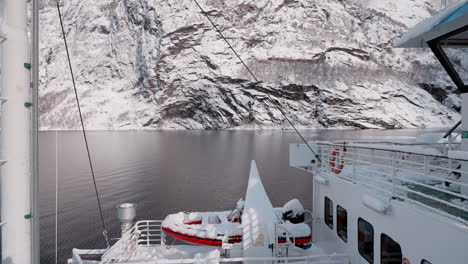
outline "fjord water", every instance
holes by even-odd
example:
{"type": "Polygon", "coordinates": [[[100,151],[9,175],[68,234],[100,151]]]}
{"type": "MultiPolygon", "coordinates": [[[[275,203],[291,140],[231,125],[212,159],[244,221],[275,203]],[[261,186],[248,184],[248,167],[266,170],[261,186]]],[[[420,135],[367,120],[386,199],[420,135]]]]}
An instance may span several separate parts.
{"type": "MultiPolygon", "coordinates": [[[[168,214],[183,211],[209,211],[233,209],[238,199],[244,196],[247,183],[250,161],[255,159],[266,190],[274,206],[281,207],[290,199],[297,198],[310,210],[312,202],[312,177],[308,173],[289,167],[289,144],[297,143],[299,139],[293,130],[267,130],[253,131],[233,130],[229,131],[92,131],[87,133],[106,225],[111,237],[119,237],[119,223],[116,217],[115,206],[124,202],[137,203],[137,220],[150,219],[163,219],[168,214]]],[[[58,181],[58,234],[58,263],[65,263],[72,253],[72,248],[105,248],[98,208],[82,134],[78,131],[42,131],[40,135],[40,187],[41,237],[41,263],[55,263],[55,190],[56,174],[58,181]]],[[[412,140],[424,130],[302,130],[305,140],[388,140],[393,139],[412,140]]]]}

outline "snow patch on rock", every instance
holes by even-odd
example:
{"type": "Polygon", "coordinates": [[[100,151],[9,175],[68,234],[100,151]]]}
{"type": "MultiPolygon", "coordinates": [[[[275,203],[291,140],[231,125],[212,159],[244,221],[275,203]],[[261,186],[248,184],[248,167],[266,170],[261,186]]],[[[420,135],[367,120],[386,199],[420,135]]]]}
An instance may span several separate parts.
{"type": "MultiPolygon", "coordinates": [[[[451,81],[430,52],[425,50],[394,49],[394,42],[412,25],[433,13],[438,7],[430,0],[403,1],[377,0],[357,1],[282,0],[264,1],[242,0],[201,2],[211,17],[263,84],[256,83],[227,47],[223,41],[191,0],[174,1],[110,0],[84,1],[63,1],[61,6],[86,127],[90,129],[217,129],[244,128],[287,128],[285,120],[275,106],[278,101],[290,119],[300,128],[379,128],[436,127],[450,126],[459,120],[460,100],[451,81]]],[[[54,1],[46,0],[41,4],[40,83],[41,109],[41,129],[79,129],[79,121],[54,1]]]]}

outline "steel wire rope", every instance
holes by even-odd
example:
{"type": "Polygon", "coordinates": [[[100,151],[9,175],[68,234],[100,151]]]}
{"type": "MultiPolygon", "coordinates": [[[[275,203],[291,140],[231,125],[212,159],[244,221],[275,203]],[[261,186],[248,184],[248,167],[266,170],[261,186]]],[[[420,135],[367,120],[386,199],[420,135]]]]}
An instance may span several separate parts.
{"type": "MultiPolygon", "coordinates": [[[[206,17],[215,29],[231,50],[239,60],[244,67],[254,79],[259,87],[266,90],[258,79],[255,75],[246,64],[244,61],[236,51],[220,30],[200,5],[197,0],[193,0],[200,10],[202,14],[206,17]]],[[[282,107],[281,103],[273,99],[267,91],[266,94],[273,103],[276,108],[283,116],[286,119],[293,129],[314,155],[317,160],[320,161],[320,158],[316,152],[312,148],[302,135],[293,124],[291,120],[287,116],[282,107]]]]}
{"type": "Polygon", "coordinates": [[[98,190],[90,152],[87,137],[81,110],[80,103],[75,81],[73,70],[70,57],[66,36],[63,23],[62,16],[60,9],[59,1],[57,0],[56,2],[62,33],[63,38],[67,56],[68,64],[70,72],[78,110],[82,131],[87,153],[88,160],[92,177],[95,193],[98,205],[99,213],[103,231],[102,233],[105,239],[107,247],[111,246],[110,245],[109,240],[107,235],[107,231],[103,215],[103,212],[98,190]]]}

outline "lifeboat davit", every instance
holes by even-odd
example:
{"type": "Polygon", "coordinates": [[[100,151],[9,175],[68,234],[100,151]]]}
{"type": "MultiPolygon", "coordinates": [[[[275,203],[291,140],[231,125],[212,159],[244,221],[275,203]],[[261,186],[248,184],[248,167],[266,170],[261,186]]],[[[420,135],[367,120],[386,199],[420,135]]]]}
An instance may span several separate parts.
{"type": "MultiPolygon", "coordinates": [[[[162,225],[163,231],[167,234],[181,240],[192,243],[204,245],[221,247],[223,242],[233,244],[242,242],[242,223],[241,223],[244,201],[241,199],[234,210],[230,211],[212,212],[181,212],[167,216],[162,225]]],[[[297,246],[301,248],[308,248],[311,244],[311,230],[308,224],[304,223],[304,209],[298,200],[294,199],[289,202],[282,208],[274,208],[277,218],[281,220],[278,225],[278,243],[285,243],[289,241],[297,246]]]]}

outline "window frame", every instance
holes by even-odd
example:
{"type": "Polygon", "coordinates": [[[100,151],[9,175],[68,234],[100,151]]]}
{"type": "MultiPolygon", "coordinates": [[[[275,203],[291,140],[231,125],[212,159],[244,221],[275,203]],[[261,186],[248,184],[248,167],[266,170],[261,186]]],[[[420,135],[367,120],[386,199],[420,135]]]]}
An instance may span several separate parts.
{"type": "Polygon", "coordinates": [[[334,211],[333,202],[329,197],[325,196],[324,201],[324,221],[327,226],[331,229],[333,230],[334,226],[333,221],[334,223],[334,214],[333,209],[334,211]],[[331,222],[330,220],[331,217],[331,222]],[[328,202],[330,203],[327,203],[328,202]]]}
{"type": "MultiPolygon", "coordinates": [[[[400,244],[391,237],[388,235],[384,233],[381,233],[380,240],[380,262],[381,264],[384,263],[383,254],[383,242],[384,237],[385,237],[391,240],[394,244],[398,246],[401,258],[399,262],[398,260],[397,263],[402,263],[403,257],[402,249],[401,248],[400,244]]],[[[385,262],[385,264],[389,263],[387,262],[385,262]]]]}
{"type": "Polygon", "coordinates": [[[465,84],[461,77],[455,69],[451,61],[442,47],[443,42],[449,38],[455,36],[468,30],[468,25],[461,28],[441,36],[437,38],[427,42],[428,47],[429,46],[436,57],[442,65],[450,77],[456,85],[461,93],[468,93],[468,83],[465,84]]]}
{"type": "Polygon", "coordinates": [[[337,235],[341,238],[342,242],[343,240],[346,244],[348,240],[348,219],[347,210],[343,207],[337,204],[336,211],[336,219],[337,219],[336,223],[337,235]],[[344,222],[346,222],[344,224],[340,224],[339,220],[340,216],[339,211],[345,212],[344,213],[345,218],[344,222]],[[344,230],[344,235],[343,237],[343,232],[339,232],[343,230],[344,230]],[[339,227],[344,227],[344,229],[343,229],[339,227]]]}
{"type": "Polygon", "coordinates": [[[369,264],[374,264],[375,252],[375,231],[372,224],[360,217],[359,217],[357,222],[358,228],[357,226],[358,234],[357,240],[358,251],[361,257],[365,259],[369,264]],[[362,221],[365,225],[370,226],[372,235],[372,250],[371,255],[366,254],[365,252],[363,253],[362,251],[360,238],[359,237],[361,232],[360,231],[360,224],[362,221]]]}

